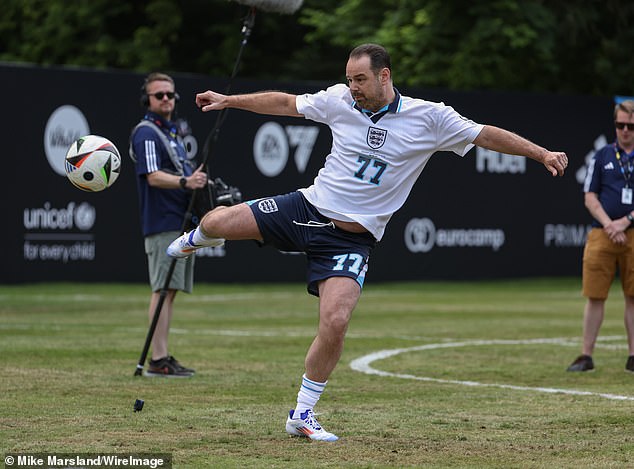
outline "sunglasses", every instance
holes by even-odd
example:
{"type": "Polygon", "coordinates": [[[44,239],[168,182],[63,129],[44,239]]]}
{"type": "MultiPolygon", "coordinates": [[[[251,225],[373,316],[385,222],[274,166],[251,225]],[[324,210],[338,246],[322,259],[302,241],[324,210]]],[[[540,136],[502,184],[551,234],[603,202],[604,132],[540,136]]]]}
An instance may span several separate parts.
{"type": "Polygon", "coordinates": [[[625,128],[626,128],[631,131],[634,131],[634,123],[615,122],[615,127],[620,130],[622,130],[625,128]]]}
{"type": "Polygon", "coordinates": [[[158,100],[162,100],[165,96],[170,100],[174,99],[176,94],[174,93],[176,92],[157,92],[153,94],[148,94],[149,96],[153,96],[158,100]]]}

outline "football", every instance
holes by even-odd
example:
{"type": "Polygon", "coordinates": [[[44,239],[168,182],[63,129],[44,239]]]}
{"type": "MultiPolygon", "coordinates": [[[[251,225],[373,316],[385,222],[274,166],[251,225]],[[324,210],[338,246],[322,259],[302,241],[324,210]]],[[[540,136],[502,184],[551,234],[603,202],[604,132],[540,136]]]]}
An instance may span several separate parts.
{"type": "Polygon", "coordinates": [[[111,186],[117,179],[120,173],[121,163],[120,153],[114,144],[106,138],[95,135],[88,135],[78,139],[72,143],[65,157],[65,172],[70,182],[79,189],[90,192],[99,192],[111,186]]]}

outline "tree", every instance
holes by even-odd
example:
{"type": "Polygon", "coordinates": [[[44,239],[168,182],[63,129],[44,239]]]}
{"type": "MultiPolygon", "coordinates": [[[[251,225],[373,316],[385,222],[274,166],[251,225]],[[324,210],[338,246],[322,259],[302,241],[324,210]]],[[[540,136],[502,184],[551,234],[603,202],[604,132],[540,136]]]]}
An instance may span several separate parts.
{"type": "MultiPolygon", "coordinates": [[[[245,49],[239,76],[246,78],[328,81],[343,79],[346,57],[351,48],[363,42],[377,42],[385,45],[392,55],[395,80],[400,86],[450,88],[459,90],[498,89],[606,95],[633,94],[629,61],[634,40],[634,2],[627,0],[572,0],[565,2],[531,0],[305,0],[300,11],[290,16],[258,11],[255,26],[245,49]]],[[[56,64],[127,69],[145,73],[152,70],[176,71],[221,76],[230,75],[242,38],[240,31],[249,7],[227,0],[57,0],[5,0],[0,15],[0,60],[48,65],[56,64]]]]}
{"type": "Polygon", "coordinates": [[[409,86],[442,87],[465,90],[480,89],[518,89],[538,91],[602,94],[633,93],[628,68],[633,33],[630,27],[634,18],[634,3],[627,1],[584,1],[552,2],[537,0],[452,1],[434,0],[401,0],[397,2],[386,0],[344,0],[331,6],[332,10],[315,7],[308,8],[303,12],[302,21],[314,29],[307,37],[311,42],[330,41],[334,44],[348,47],[363,42],[377,42],[385,45],[391,52],[395,76],[409,86]]]}

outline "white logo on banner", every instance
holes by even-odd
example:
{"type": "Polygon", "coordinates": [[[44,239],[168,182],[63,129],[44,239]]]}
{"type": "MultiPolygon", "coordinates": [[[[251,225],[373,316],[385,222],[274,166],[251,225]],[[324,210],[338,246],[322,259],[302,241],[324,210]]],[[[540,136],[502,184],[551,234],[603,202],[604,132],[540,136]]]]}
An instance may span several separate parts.
{"type": "Polygon", "coordinates": [[[57,174],[65,176],[64,163],[64,159],[71,144],[80,137],[90,134],[89,126],[87,121],[82,112],[74,106],[70,105],[63,105],[55,110],[49,118],[44,131],[44,148],[46,156],[51,167],[57,174]]]}
{"type": "Polygon", "coordinates": [[[429,252],[434,246],[441,247],[488,247],[497,252],[504,244],[505,240],[505,234],[503,230],[499,229],[475,229],[471,228],[447,229],[437,229],[432,220],[425,218],[413,218],[407,223],[404,233],[404,239],[406,246],[410,252],[414,253],[421,252],[429,252]]]}
{"type": "Polygon", "coordinates": [[[480,173],[486,172],[489,173],[509,173],[513,174],[526,172],[526,158],[519,157],[497,152],[480,147],[476,147],[476,170],[480,173]]]}
{"type": "Polygon", "coordinates": [[[584,165],[579,168],[575,174],[577,182],[583,186],[590,165],[595,153],[600,149],[607,145],[607,138],[603,135],[601,135],[594,140],[594,148],[587,153],[584,159],[584,165]]]}
{"type": "Polygon", "coordinates": [[[435,226],[431,220],[427,218],[420,219],[418,218],[414,218],[409,221],[405,229],[405,243],[409,251],[414,253],[419,252],[429,252],[433,247],[435,243],[436,231],[435,226]]]}
{"type": "Polygon", "coordinates": [[[96,211],[95,207],[86,202],[82,202],[78,207],[75,202],[69,202],[65,208],[52,208],[50,202],[45,202],[43,208],[25,208],[23,219],[25,229],[36,230],[67,230],[77,228],[83,231],[90,230],[94,225],[96,218],[96,211]]]}
{"type": "Polygon", "coordinates": [[[90,230],[94,225],[96,218],[96,209],[91,205],[83,201],[77,208],[74,216],[75,224],[80,230],[85,231],[90,230]]]}
{"type": "Polygon", "coordinates": [[[28,261],[50,261],[66,263],[70,261],[89,261],[95,259],[96,247],[93,234],[87,232],[94,227],[96,219],[96,208],[89,203],[83,202],[78,205],[74,202],[69,202],[67,206],[62,208],[56,208],[51,206],[50,202],[45,202],[42,208],[25,208],[23,212],[23,223],[25,230],[23,252],[24,259],[28,261]],[[75,229],[79,229],[83,233],[71,232],[75,229]]]}
{"type": "Polygon", "coordinates": [[[320,130],[317,126],[289,126],[283,127],[276,122],[267,122],[260,127],[256,133],[253,144],[253,155],[256,166],[261,173],[268,177],[278,176],[286,167],[289,157],[290,147],[295,147],[294,160],[299,173],[304,173],[320,130]]]}
{"type": "Polygon", "coordinates": [[[259,171],[265,176],[272,177],[279,175],[287,164],[289,150],[287,138],[281,125],[274,122],[268,122],[260,127],[255,136],[253,144],[253,153],[256,165],[259,171]]]}
{"type": "Polygon", "coordinates": [[[592,229],[592,225],[575,225],[553,224],[546,224],[544,227],[544,247],[580,247],[584,246],[588,232],[592,229]]]}
{"type": "Polygon", "coordinates": [[[198,150],[198,143],[196,139],[193,135],[186,135],[183,139],[183,143],[187,153],[187,158],[191,160],[195,158],[197,154],[198,150]]]}

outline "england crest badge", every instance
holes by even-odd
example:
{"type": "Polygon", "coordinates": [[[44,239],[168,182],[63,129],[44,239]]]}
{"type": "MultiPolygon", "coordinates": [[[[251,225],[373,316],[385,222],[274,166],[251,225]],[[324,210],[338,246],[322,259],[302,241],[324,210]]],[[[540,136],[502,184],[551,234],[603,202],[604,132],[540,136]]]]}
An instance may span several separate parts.
{"type": "Polygon", "coordinates": [[[382,147],[385,142],[387,135],[387,130],[374,127],[369,127],[367,135],[367,143],[371,149],[376,149],[382,147]]]}

